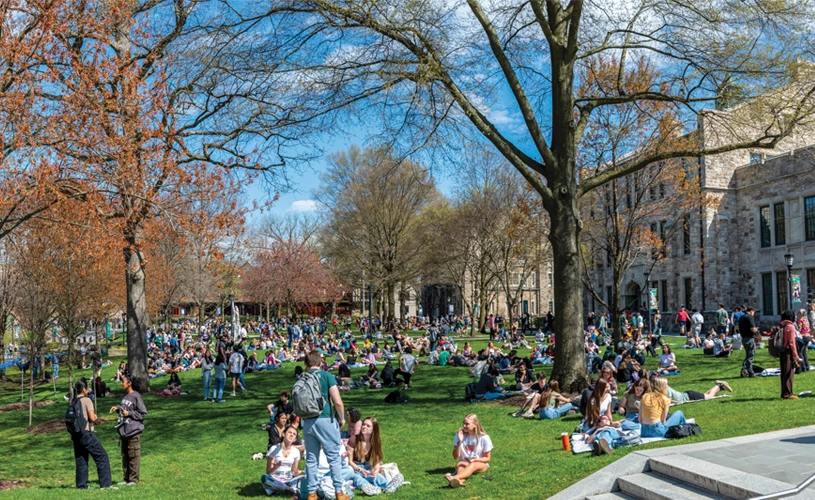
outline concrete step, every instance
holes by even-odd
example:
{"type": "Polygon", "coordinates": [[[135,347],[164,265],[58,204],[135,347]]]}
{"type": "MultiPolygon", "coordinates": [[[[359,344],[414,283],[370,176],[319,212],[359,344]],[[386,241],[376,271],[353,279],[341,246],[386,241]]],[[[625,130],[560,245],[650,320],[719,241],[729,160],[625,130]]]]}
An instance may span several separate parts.
{"type": "Polygon", "coordinates": [[[617,482],[621,491],[641,500],[700,500],[719,499],[718,495],[675,479],[652,472],[620,477],[617,482]]]}
{"type": "MultiPolygon", "coordinates": [[[[720,498],[743,499],[779,492],[789,488],[789,484],[772,479],[723,466],[693,457],[679,454],[649,457],[648,463],[650,470],[676,480],[715,494],[720,498]]],[[[815,494],[811,492],[805,492],[793,498],[815,498],[815,494]]]]}
{"type": "Polygon", "coordinates": [[[584,500],[638,500],[636,498],[621,492],[612,492],[591,496],[585,497],[584,500]]]}

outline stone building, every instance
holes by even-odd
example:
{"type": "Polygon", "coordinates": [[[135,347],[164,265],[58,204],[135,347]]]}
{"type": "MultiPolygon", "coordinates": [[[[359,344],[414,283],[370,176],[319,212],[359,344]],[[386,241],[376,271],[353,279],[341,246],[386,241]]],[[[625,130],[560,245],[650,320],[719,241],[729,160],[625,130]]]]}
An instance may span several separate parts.
{"type": "MultiPolygon", "coordinates": [[[[699,183],[703,200],[687,219],[683,228],[669,241],[666,258],[654,266],[648,277],[650,288],[654,290],[667,327],[673,330],[675,314],[680,305],[701,309],[709,322],[721,301],[730,312],[736,305],[751,304],[764,325],[778,321],[781,310],[786,308],[788,291],[786,253],[794,256],[792,275],[797,287],[793,296],[802,299],[793,306],[797,309],[807,301],[807,289],[815,290],[815,146],[815,134],[801,132],[780,142],[775,149],[741,150],[686,160],[697,163],[698,173],[693,180],[699,183]]],[[[695,132],[704,147],[708,148],[734,141],[732,126],[726,126],[730,117],[738,116],[739,109],[706,112],[701,115],[695,132]]],[[[638,308],[645,305],[646,275],[650,262],[636,262],[625,274],[621,295],[623,299],[622,307],[638,308]]],[[[597,282],[611,282],[610,268],[600,266],[589,271],[597,282]]],[[[585,310],[601,310],[589,293],[584,293],[585,310]]],[[[603,298],[610,292],[603,286],[603,298]]]]}

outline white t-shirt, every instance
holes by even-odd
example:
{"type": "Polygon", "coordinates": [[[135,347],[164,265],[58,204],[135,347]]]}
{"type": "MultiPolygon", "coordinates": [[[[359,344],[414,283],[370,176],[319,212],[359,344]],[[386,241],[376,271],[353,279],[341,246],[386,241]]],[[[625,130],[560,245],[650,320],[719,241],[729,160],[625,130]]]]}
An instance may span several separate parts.
{"type": "Polygon", "coordinates": [[[664,368],[667,368],[673,365],[675,361],[675,355],[672,353],[668,354],[664,354],[660,355],[659,361],[659,365],[664,368]]]}
{"type": "Polygon", "coordinates": [[[599,415],[605,415],[608,410],[610,404],[611,404],[612,400],[612,396],[608,393],[607,392],[605,396],[603,399],[600,404],[600,410],[599,415]]]}
{"type": "Polygon", "coordinates": [[[301,456],[299,449],[292,447],[289,451],[288,456],[284,457],[281,452],[281,445],[279,444],[270,448],[267,454],[267,457],[279,460],[279,464],[273,472],[272,475],[282,474],[283,475],[290,475],[293,463],[299,463],[301,456]]]}
{"type": "MultiPolygon", "coordinates": [[[[469,458],[470,459],[483,458],[485,454],[491,451],[493,447],[493,445],[489,436],[485,434],[479,437],[465,435],[464,437],[463,446],[460,447],[459,461],[464,461],[469,458]]],[[[458,436],[457,432],[454,437],[453,446],[459,446],[458,436]]]]}
{"type": "Polygon", "coordinates": [[[238,373],[242,372],[243,364],[243,356],[238,353],[234,353],[229,357],[230,373],[238,373]]]}

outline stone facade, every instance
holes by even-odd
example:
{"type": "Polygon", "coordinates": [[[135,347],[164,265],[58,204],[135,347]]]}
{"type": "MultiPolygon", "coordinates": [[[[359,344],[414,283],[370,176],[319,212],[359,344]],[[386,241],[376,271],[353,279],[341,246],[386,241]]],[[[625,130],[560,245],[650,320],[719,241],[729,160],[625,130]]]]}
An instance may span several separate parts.
{"type": "MultiPolygon", "coordinates": [[[[690,244],[687,252],[684,231],[680,230],[669,243],[668,257],[653,268],[649,276],[651,288],[657,288],[659,306],[668,329],[673,329],[675,313],[680,305],[700,308],[709,321],[721,301],[729,311],[737,305],[748,304],[754,306],[763,324],[778,322],[781,303],[787,293],[785,254],[794,254],[793,275],[800,276],[802,302],[796,305],[796,309],[807,302],[807,288],[815,290],[815,146],[815,134],[799,133],[783,141],[773,150],[742,150],[698,158],[698,180],[705,200],[690,218],[689,234],[690,244]],[[805,203],[810,203],[809,225],[806,216],[805,203]]],[[[707,149],[734,139],[732,127],[722,132],[725,114],[718,112],[702,114],[699,123],[699,139],[707,149]]],[[[646,263],[635,263],[625,275],[622,293],[624,305],[640,306],[644,301],[646,263]]],[[[596,282],[611,282],[610,267],[590,270],[596,282]]],[[[586,310],[600,310],[587,292],[583,303],[586,310]]]]}

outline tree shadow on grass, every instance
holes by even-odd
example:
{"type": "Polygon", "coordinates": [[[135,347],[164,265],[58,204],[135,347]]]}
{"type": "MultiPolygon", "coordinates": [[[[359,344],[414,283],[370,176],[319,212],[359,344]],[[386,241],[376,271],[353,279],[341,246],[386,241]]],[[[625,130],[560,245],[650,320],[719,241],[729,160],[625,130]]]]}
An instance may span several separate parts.
{"type": "Polygon", "coordinates": [[[256,483],[251,483],[239,488],[237,492],[238,496],[245,497],[267,497],[266,493],[260,482],[254,482],[256,483]]]}

